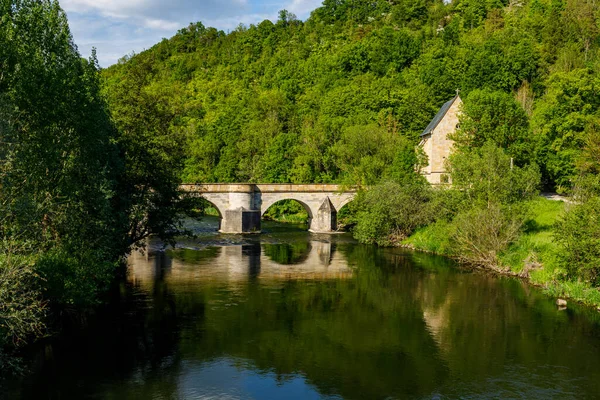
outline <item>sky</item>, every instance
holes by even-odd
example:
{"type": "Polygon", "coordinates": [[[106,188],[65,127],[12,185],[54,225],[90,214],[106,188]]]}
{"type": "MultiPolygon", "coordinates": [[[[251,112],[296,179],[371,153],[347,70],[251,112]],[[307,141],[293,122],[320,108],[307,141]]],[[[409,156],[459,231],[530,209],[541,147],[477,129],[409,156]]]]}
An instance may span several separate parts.
{"type": "Polygon", "coordinates": [[[322,0],[152,0],[59,0],[60,5],[67,14],[72,34],[82,56],[89,57],[92,47],[96,48],[100,65],[104,68],[116,63],[118,59],[133,52],[138,53],[157,43],[163,38],[170,38],[180,29],[187,26],[192,22],[201,22],[207,27],[215,27],[226,32],[234,29],[241,23],[247,26],[258,23],[266,19],[277,20],[279,10],[285,9],[293,13],[301,20],[308,18],[310,12],[321,5],[322,0]]]}

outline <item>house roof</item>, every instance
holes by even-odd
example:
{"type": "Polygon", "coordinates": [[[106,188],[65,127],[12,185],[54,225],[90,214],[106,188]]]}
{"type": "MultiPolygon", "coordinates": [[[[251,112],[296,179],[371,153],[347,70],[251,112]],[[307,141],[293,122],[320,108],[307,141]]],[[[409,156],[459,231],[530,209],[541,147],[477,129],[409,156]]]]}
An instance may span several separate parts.
{"type": "Polygon", "coordinates": [[[453,98],[444,104],[432,120],[427,126],[420,136],[424,136],[430,133],[434,130],[444,117],[454,102],[459,96],[458,95],[453,98]]]}

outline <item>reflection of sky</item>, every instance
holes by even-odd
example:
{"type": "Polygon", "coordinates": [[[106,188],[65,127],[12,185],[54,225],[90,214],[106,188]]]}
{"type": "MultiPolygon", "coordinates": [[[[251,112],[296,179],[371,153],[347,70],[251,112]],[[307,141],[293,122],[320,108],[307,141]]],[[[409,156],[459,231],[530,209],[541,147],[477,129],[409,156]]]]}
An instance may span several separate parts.
{"type": "Polygon", "coordinates": [[[282,378],[271,372],[259,373],[246,363],[228,358],[224,358],[210,363],[187,363],[183,365],[184,370],[179,382],[179,397],[186,399],[302,399],[338,399],[338,396],[323,396],[300,375],[286,376],[282,378]]]}

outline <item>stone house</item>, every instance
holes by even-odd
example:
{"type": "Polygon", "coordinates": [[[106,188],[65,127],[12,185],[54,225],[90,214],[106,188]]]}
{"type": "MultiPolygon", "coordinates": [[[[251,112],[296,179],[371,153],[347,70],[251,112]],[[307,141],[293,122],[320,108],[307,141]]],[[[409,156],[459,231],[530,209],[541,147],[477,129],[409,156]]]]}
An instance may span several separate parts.
{"type": "Polygon", "coordinates": [[[431,184],[439,184],[450,183],[450,179],[445,167],[445,162],[452,150],[453,142],[447,136],[455,132],[459,123],[460,108],[462,101],[458,94],[453,98],[445,103],[425,129],[421,135],[421,140],[420,144],[428,158],[428,165],[421,170],[421,172],[431,184]]]}

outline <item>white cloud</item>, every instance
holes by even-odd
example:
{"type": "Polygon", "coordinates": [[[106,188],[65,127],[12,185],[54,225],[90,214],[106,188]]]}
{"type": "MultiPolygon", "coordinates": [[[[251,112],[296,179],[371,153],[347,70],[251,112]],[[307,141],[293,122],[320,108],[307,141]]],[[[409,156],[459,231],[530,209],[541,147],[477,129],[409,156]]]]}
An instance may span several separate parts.
{"type": "Polygon", "coordinates": [[[170,31],[177,30],[175,29],[181,28],[181,25],[177,22],[173,22],[160,19],[145,19],[144,21],[144,25],[149,28],[154,29],[170,31]]]}
{"type": "Polygon", "coordinates": [[[222,16],[233,16],[242,14],[250,9],[248,0],[205,0],[201,1],[185,0],[173,0],[169,1],[153,0],[61,0],[61,5],[65,11],[80,13],[95,13],[103,16],[123,19],[146,20],[161,20],[175,22],[180,22],[185,19],[212,19],[222,16]]]}
{"type": "Polygon", "coordinates": [[[304,19],[308,18],[311,12],[315,9],[321,6],[323,0],[292,0],[292,2],[285,8],[289,11],[297,15],[300,19],[304,19]]]}

